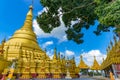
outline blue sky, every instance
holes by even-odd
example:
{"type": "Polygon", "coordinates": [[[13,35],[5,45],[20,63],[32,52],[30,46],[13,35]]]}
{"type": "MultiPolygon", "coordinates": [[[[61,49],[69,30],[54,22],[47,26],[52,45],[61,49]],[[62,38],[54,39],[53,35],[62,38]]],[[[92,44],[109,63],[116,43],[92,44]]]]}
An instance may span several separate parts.
{"type": "MultiPolygon", "coordinates": [[[[99,22],[95,21],[95,25],[91,25],[91,28],[88,30],[83,29],[82,32],[86,33],[85,34],[83,38],[84,39],[84,43],[79,45],[72,41],[68,41],[66,40],[66,36],[64,32],[65,31],[64,24],[61,24],[61,27],[57,29],[55,29],[50,33],[52,34],[47,34],[42,31],[42,30],[38,28],[38,25],[35,19],[37,15],[44,11],[43,7],[40,5],[39,0],[34,0],[34,9],[33,13],[34,15],[33,24],[34,30],[38,37],[38,42],[42,49],[47,49],[47,54],[50,56],[54,55],[53,54],[53,50],[56,46],[58,52],[61,52],[61,54],[74,55],[75,55],[77,64],[79,62],[79,58],[80,54],[85,55],[83,56],[87,64],[92,64],[93,56],[96,55],[98,59],[99,63],[100,62],[102,61],[102,57],[105,57],[106,53],[106,49],[108,46],[110,42],[110,40],[113,40],[113,35],[114,35],[112,31],[110,32],[102,33],[102,35],[98,36],[96,36],[93,32],[93,30],[95,30],[98,23],[99,22]]],[[[4,37],[5,38],[9,39],[16,30],[20,28],[23,24],[30,5],[32,0],[0,0],[0,43],[4,37]]]]}

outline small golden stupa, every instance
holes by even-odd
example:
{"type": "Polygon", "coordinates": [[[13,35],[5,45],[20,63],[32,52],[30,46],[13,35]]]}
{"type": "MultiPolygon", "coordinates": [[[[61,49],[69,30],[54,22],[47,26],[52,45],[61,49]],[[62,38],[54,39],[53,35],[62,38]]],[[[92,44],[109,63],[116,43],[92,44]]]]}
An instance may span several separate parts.
{"type": "Polygon", "coordinates": [[[94,57],[94,61],[92,67],[91,65],[91,70],[100,70],[100,66],[96,59],[95,55],[94,57]]]}
{"type": "Polygon", "coordinates": [[[85,63],[83,60],[82,54],[80,57],[80,62],[78,66],[80,69],[89,69],[88,65],[86,64],[85,63]]]}
{"type": "Polygon", "coordinates": [[[108,76],[108,75],[111,71],[115,77],[116,78],[120,78],[120,39],[118,42],[117,39],[114,35],[114,45],[111,40],[110,44],[107,49],[107,57],[106,58],[101,65],[101,69],[104,70],[106,76],[108,76]]]}

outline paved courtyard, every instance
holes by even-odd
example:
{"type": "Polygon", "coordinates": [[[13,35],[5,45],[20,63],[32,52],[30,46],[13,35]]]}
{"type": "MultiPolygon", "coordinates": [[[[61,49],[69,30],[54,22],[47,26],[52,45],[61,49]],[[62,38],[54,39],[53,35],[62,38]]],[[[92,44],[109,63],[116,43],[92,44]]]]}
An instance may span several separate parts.
{"type": "Polygon", "coordinates": [[[97,79],[85,78],[79,78],[77,79],[30,79],[33,80],[99,80],[101,79],[97,79]]]}

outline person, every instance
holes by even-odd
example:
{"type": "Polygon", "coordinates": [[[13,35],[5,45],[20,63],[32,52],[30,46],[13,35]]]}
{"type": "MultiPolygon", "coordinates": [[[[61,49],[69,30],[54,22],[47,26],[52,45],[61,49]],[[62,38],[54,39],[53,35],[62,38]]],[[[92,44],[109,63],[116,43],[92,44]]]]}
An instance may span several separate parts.
{"type": "Polygon", "coordinates": [[[110,70],[110,80],[115,80],[112,72],[110,70]]]}

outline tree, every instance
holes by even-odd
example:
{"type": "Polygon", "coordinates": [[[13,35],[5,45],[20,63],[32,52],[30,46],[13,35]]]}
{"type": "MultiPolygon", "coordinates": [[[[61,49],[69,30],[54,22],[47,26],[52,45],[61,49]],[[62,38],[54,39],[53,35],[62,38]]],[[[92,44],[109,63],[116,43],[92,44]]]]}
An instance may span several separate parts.
{"type": "Polygon", "coordinates": [[[82,28],[86,28],[87,29],[92,25],[94,24],[94,20],[99,20],[100,24],[98,26],[96,31],[93,32],[97,35],[100,35],[102,31],[103,32],[107,32],[110,31],[111,26],[113,29],[115,26],[115,33],[120,33],[120,8],[119,3],[120,5],[120,0],[40,0],[40,1],[44,8],[45,6],[47,11],[42,13],[41,15],[37,16],[37,21],[40,26],[41,29],[45,32],[49,33],[51,32],[53,28],[57,27],[61,24],[60,23],[59,17],[62,16],[62,19],[65,24],[65,28],[66,26],[67,28],[66,32],[68,40],[72,40],[79,44],[82,43],[83,43],[82,36],[83,38],[83,33],[81,31],[82,28]],[[71,21],[77,21],[77,23],[71,26],[71,21]],[[61,11],[61,15],[60,13],[61,11]]]}
{"type": "Polygon", "coordinates": [[[90,26],[90,25],[94,24],[94,20],[98,17],[97,16],[94,12],[95,8],[97,5],[95,1],[93,0],[40,0],[41,3],[43,7],[45,7],[47,11],[43,12],[41,15],[37,16],[37,21],[40,26],[41,29],[45,32],[50,33],[53,29],[54,28],[58,27],[60,24],[60,22],[59,17],[62,16],[62,19],[64,23],[67,28],[66,32],[68,40],[72,40],[79,44],[82,43],[83,43],[82,36],[83,38],[83,33],[81,31],[82,28],[84,28],[88,29],[90,26]],[[77,21],[77,23],[71,26],[71,21],[77,21]]]}
{"type": "Polygon", "coordinates": [[[100,24],[97,28],[97,32],[96,30],[95,33],[99,34],[103,31],[104,32],[109,31],[110,28],[113,27],[111,28],[115,27],[115,33],[118,33],[116,34],[120,33],[120,0],[96,0],[98,4],[98,6],[95,10],[96,15],[97,14],[99,22],[100,22],[100,24]]]}

